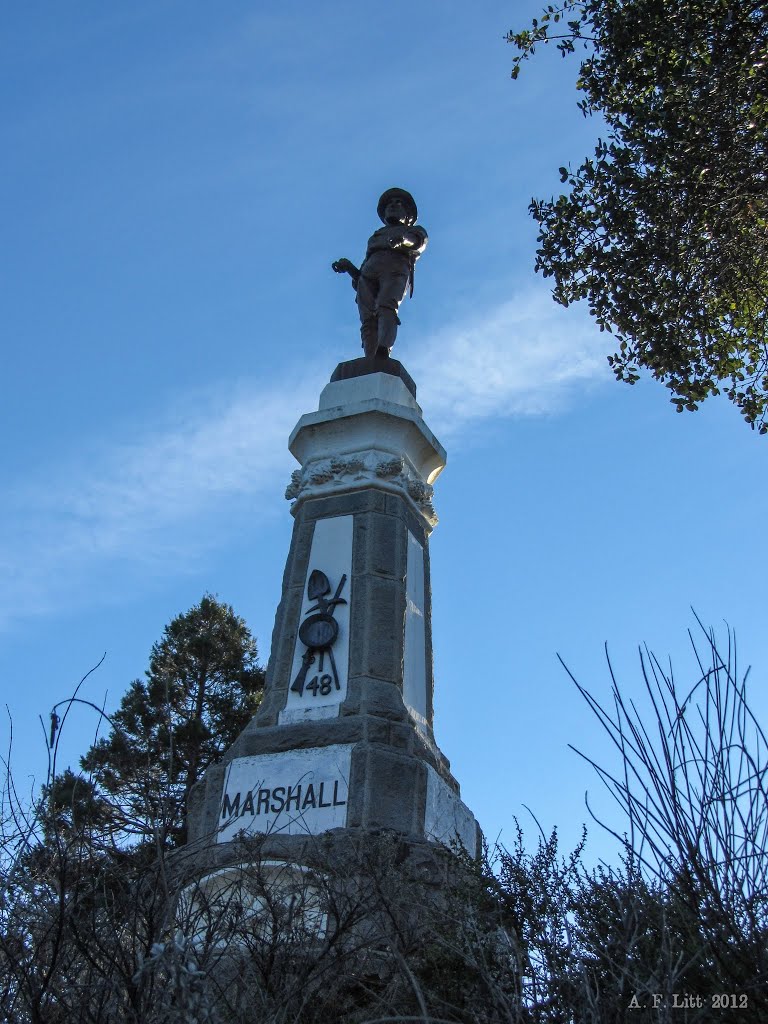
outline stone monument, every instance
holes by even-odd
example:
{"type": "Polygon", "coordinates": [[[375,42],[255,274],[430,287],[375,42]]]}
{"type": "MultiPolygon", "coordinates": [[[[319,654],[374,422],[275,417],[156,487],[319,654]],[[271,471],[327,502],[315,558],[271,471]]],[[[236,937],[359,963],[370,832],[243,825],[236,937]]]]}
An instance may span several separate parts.
{"type": "MultiPolygon", "coordinates": [[[[302,415],[289,438],[289,448],[299,464],[286,491],[295,521],[273,633],[263,701],[256,715],[222,759],[192,791],[188,813],[190,846],[206,850],[206,865],[213,871],[242,858],[237,840],[259,836],[263,855],[301,864],[312,854],[308,839],[322,835],[328,840],[385,829],[413,844],[460,843],[475,856],[480,833],[433,735],[433,688],[429,537],[437,522],[432,488],[446,461],[445,451],[423,420],[414,382],[399,362],[388,357],[392,326],[390,305],[379,307],[374,350],[367,299],[360,304],[365,357],[339,364],[320,395],[318,410],[302,415]]],[[[397,194],[395,204],[386,192],[378,205],[383,216],[415,220],[415,211],[397,194]]]]}

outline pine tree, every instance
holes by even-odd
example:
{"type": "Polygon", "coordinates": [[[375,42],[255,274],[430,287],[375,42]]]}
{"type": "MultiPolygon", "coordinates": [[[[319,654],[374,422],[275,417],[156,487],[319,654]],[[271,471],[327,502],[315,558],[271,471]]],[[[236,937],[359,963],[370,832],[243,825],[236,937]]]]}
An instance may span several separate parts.
{"type": "Polygon", "coordinates": [[[186,836],[185,809],[189,792],[208,767],[220,757],[255,713],[264,683],[264,673],[258,663],[256,642],[243,620],[228,606],[205,594],[199,604],[173,619],[164,631],[162,639],[152,646],[146,680],[133,680],[112,720],[110,736],[95,743],[81,760],[82,769],[91,773],[99,793],[109,799],[116,827],[125,836],[140,840],[160,841],[164,847],[183,845],[186,836]]]}

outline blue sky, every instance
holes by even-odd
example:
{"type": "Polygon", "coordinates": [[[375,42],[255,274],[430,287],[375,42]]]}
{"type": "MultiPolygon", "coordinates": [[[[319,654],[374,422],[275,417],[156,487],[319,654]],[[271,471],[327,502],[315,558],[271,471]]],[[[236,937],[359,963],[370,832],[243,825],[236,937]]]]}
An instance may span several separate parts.
{"type": "MultiPolygon", "coordinates": [[[[566,746],[573,743],[610,767],[613,755],[557,660],[558,651],[582,683],[606,697],[605,642],[629,693],[640,693],[637,644],[671,655],[680,678],[694,670],[686,636],[694,607],[705,623],[735,627],[742,664],[752,663],[753,704],[765,715],[764,509],[766,440],[751,434],[727,403],[711,403],[695,415],[676,415],[664,388],[646,379],[633,388],[614,383],[605,363],[611,345],[581,309],[561,310],[533,269],[536,230],[526,211],[529,199],[559,190],[558,166],[581,159],[599,130],[576,111],[575,63],[546,52],[511,83],[511,51],[502,36],[538,13],[539,2],[414,3],[203,3],[153,0],[128,4],[33,2],[6,10],[0,49],[3,217],[3,369],[0,531],[0,682],[14,724],[14,763],[23,789],[46,769],[38,719],[107,651],[82,695],[113,709],[168,621],[211,591],[246,617],[266,658],[292,522],[283,493],[294,464],[285,444],[296,419],[312,408],[337,362],[358,355],[357,316],[349,283],[329,270],[333,258],[358,258],[376,221],[376,198],[391,184],[413,191],[430,238],[394,352],[416,380],[426,420],[448,450],[448,466],[436,486],[439,525],[432,539],[437,738],[488,836],[512,839],[515,815],[533,835],[529,806],[547,830],[558,824],[566,846],[578,840],[586,791],[603,807],[598,780],[566,746]]],[[[63,755],[74,761],[93,739],[94,717],[84,708],[68,726],[63,755]]],[[[606,839],[593,827],[588,850],[607,855],[606,839]]]]}

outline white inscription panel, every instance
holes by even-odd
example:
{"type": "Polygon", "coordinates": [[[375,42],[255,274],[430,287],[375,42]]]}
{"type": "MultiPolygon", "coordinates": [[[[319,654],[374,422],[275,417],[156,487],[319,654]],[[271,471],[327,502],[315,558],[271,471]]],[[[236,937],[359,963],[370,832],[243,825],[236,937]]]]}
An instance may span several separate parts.
{"type": "Polygon", "coordinates": [[[474,856],[476,852],[476,825],[474,817],[466,806],[456,794],[431,766],[427,764],[427,788],[425,818],[425,833],[428,838],[434,839],[449,846],[458,838],[466,850],[474,856]]]}
{"type": "Polygon", "coordinates": [[[426,660],[424,553],[416,538],[408,530],[405,631],[404,642],[404,670],[403,699],[415,724],[421,731],[425,731],[427,725],[426,660]]]}
{"type": "Polygon", "coordinates": [[[315,526],[305,584],[299,629],[302,624],[314,620],[314,633],[309,634],[319,644],[327,637],[335,635],[332,644],[310,650],[298,634],[293,659],[287,702],[278,719],[281,724],[305,720],[332,717],[338,714],[338,706],[345,698],[347,691],[349,656],[349,633],[352,551],[353,515],[318,520],[315,526]],[[323,577],[327,580],[328,592],[310,597],[310,581],[316,589],[323,583],[323,577]]]}
{"type": "Polygon", "coordinates": [[[330,746],[237,758],[230,763],[225,779],[219,814],[218,842],[231,841],[238,833],[297,834],[315,834],[345,825],[352,744],[338,744],[330,746]]]}

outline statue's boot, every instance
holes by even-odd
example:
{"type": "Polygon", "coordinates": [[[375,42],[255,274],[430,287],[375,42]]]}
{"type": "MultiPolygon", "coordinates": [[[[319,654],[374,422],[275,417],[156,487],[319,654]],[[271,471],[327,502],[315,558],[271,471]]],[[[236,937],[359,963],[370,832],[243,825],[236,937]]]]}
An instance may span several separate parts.
{"type": "Polygon", "coordinates": [[[375,355],[378,347],[378,330],[376,316],[371,316],[361,322],[361,330],[362,346],[366,357],[371,358],[375,355]]]}
{"type": "Polygon", "coordinates": [[[400,322],[395,310],[387,308],[380,308],[378,314],[377,350],[380,356],[388,356],[394,344],[400,322]]]}

